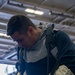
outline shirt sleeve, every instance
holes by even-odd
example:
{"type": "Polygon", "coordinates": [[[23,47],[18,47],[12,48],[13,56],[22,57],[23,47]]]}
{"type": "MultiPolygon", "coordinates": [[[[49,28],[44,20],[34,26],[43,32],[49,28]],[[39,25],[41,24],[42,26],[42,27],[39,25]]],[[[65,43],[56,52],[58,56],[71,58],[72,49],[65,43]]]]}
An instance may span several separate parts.
{"type": "Polygon", "coordinates": [[[56,45],[58,49],[57,58],[59,60],[59,65],[66,65],[67,67],[72,70],[73,73],[75,74],[75,46],[68,35],[67,34],[61,31],[58,31],[58,33],[56,34],[55,39],[56,40],[56,45]],[[60,60],[59,60],[60,59],[60,60]]]}

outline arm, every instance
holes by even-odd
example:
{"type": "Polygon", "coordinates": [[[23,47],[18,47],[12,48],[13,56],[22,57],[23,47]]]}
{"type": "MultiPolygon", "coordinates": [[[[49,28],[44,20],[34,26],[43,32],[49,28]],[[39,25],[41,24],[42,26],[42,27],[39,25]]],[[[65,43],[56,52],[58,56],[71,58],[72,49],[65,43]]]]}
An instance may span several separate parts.
{"type": "Polygon", "coordinates": [[[75,75],[75,47],[73,43],[67,34],[61,31],[60,31],[56,34],[55,38],[57,47],[58,48],[57,59],[61,59],[59,61],[59,65],[66,65],[75,75]]]}

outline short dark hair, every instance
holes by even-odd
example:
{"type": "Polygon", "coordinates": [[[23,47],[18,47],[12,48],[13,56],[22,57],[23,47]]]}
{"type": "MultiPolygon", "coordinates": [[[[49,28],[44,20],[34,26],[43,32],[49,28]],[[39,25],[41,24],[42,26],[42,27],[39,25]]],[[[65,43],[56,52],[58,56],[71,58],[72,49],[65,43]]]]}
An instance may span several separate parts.
{"type": "Polygon", "coordinates": [[[7,35],[11,35],[15,33],[13,32],[19,31],[17,32],[22,32],[27,31],[29,26],[32,26],[33,28],[37,28],[36,27],[32,21],[27,17],[23,15],[16,15],[12,17],[11,17],[8,22],[7,27],[7,35]]]}

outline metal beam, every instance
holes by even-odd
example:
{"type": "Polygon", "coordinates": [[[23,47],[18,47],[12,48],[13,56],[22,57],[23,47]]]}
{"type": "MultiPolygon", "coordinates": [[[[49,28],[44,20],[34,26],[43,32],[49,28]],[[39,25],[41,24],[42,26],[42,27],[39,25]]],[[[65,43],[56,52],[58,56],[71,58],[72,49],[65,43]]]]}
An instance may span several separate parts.
{"type": "Polygon", "coordinates": [[[6,43],[10,42],[8,43],[14,43],[14,45],[16,44],[12,41],[14,40],[6,39],[0,37],[0,42],[8,42],[6,43]]]}
{"type": "Polygon", "coordinates": [[[3,19],[1,16],[0,18],[0,22],[7,23],[9,21],[5,19],[4,20],[4,16],[3,19]]]}
{"type": "Polygon", "coordinates": [[[71,26],[75,26],[75,21],[71,23],[71,26]]]}
{"type": "Polygon", "coordinates": [[[0,9],[3,7],[6,2],[6,0],[0,0],[0,9]]]}
{"type": "MultiPolygon", "coordinates": [[[[53,10],[51,11],[56,11],[68,14],[75,15],[74,13],[66,11],[67,10],[60,9],[53,7],[45,5],[40,5],[39,7],[44,9],[53,10]]],[[[28,4],[29,5],[38,7],[38,4],[36,3],[31,2],[27,0],[16,0],[14,1],[19,2],[24,4],[28,4]]],[[[14,0],[12,0],[12,1],[13,1],[14,0]]]]}
{"type": "MultiPolygon", "coordinates": [[[[19,9],[21,8],[16,8],[11,5],[7,6],[6,6],[2,9],[0,11],[12,14],[13,15],[17,14],[18,16],[20,14],[28,16],[27,15],[27,14],[24,10],[24,8],[22,9],[23,8],[19,9]],[[16,9],[17,9],[17,10],[16,11],[16,9]]],[[[50,22],[50,19],[46,17],[40,16],[36,16],[34,17],[30,17],[31,19],[42,20],[40,21],[50,22]]]]}
{"type": "Polygon", "coordinates": [[[0,49],[1,53],[3,51],[5,53],[9,52],[11,50],[0,49]]]}
{"type": "Polygon", "coordinates": [[[59,16],[58,16],[52,20],[55,21],[59,18],[61,17],[59,16]]]}
{"type": "Polygon", "coordinates": [[[71,15],[66,15],[62,13],[59,13],[51,12],[51,15],[61,16],[61,17],[74,19],[75,17],[74,15],[70,16],[71,15]]]}
{"type": "Polygon", "coordinates": [[[38,7],[47,1],[48,0],[43,0],[38,6],[38,7]]]}
{"type": "Polygon", "coordinates": [[[10,42],[0,41],[1,44],[12,45],[12,46],[16,44],[14,42],[10,42]]]}
{"type": "Polygon", "coordinates": [[[17,52],[14,48],[13,51],[12,51],[4,56],[3,59],[8,59],[15,55],[16,53],[17,55],[17,52]]]}
{"type": "Polygon", "coordinates": [[[11,65],[15,65],[17,61],[14,61],[6,59],[7,60],[3,59],[0,59],[0,64],[6,64],[11,65]]]}
{"type": "Polygon", "coordinates": [[[68,9],[65,11],[71,11],[75,6],[75,4],[68,9]]]}
{"type": "Polygon", "coordinates": [[[59,24],[64,24],[62,23],[66,21],[70,19],[68,18],[63,19],[62,22],[61,20],[59,24]]]}

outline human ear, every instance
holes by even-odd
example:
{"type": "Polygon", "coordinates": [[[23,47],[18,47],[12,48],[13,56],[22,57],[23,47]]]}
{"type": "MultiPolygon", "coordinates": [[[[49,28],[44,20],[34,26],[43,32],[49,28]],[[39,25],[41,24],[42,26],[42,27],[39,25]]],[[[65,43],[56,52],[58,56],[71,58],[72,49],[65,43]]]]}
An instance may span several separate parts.
{"type": "Polygon", "coordinates": [[[28,31],[32,36],[34,33],[34,28],[31,26],[29,26],[28,31]]]}

